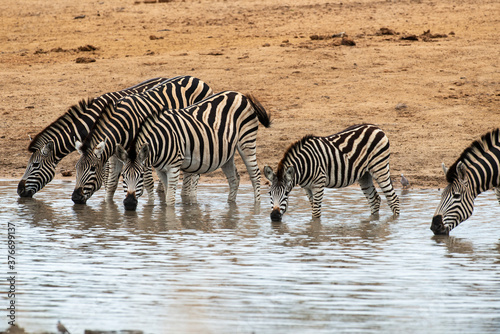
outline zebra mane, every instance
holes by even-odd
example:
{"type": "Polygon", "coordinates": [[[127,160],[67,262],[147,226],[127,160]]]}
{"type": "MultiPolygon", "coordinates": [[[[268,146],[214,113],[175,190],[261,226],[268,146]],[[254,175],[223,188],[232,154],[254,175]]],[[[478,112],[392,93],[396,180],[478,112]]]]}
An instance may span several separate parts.
{"type": "Polygon", "coordinates": [[[472,155],[477,155],[481,156],[485,152],[489,151],[493,147],[495,146],[495,142],[499,143],[500,137],[499,135],[500,131],[498,128],[483,135],[480,139],[475,141],[467,148],[463,152],[453,165],[449,168],[446,177],[448,183],[453,183],[457,178],[457,172],[456,168],[459,162],[463,162],[470,159],[472,155]]]}
{"type": "Polygon", "coordinates": [[[128,157],[131,161],[135,161],[137,158],[137,151],[135,145],[136,147],[136,143],[137,135],[133,140],[130,147],[128,148],[127,153],[128,157]]]}
{"type": "Polygon", "coordinates": [[[92,126],[88,134],[82,141],[82,145],[80,150],[85,153],[88,149],[92,148],[92,141],[94,140],[95,134],[100,126],[101,128],[101,123],[109,121],[110,116],[114,111],[116,106],[116,102],[112,101],[106,101],[106,105],[102,108],[98,118],[96,120],[92,126]]]}
{"type": "Polygon", "coordinates": [[[299,140],[293,143],[289,146],[285,152],[283,157],[279,163],[278,162],[277,172],[277,176],[280,181],[283,177],[285,172],[285,163],[289,155],[293,153],[295,151],[299,149],[309,140],[315,137],[314,135],[310,134],[308,134],[299,140]]]}
{"type": "Polygon", "coordinates": [[[52,131],[60,125],[64,128],[67,127],[66,123],[73,123],[72,118],[77,118],[81,115],[85,113],[87,109],[91,107],[94,101],[94,98],[87,98],[87,100],[83,99],[76,104],[70,107],[67,112],[66,112],[46,127],[33,138],[30,142],[28,147],[28,151],[33,152],[40,148],[40,144],[44,142],[44,139],[50,131],[52,131]]]}

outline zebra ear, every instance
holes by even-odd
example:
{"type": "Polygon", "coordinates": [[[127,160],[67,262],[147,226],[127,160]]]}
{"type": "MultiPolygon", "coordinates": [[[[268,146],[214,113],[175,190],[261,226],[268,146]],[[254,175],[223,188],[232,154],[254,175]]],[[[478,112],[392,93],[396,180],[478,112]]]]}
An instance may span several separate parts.
{"type": "Polygon", "coordinates": [[[101,156],[105,148],[106,142],[106,138],[105,140],[101,142],[97,145],[96,146],[94,150],[94,154],[98,157],[96,158],[101,158],[101,156]]]}
{"type": "Polygon", "coordinates": [[[275,175],[271,167],[267,166],[264,166],[264,174],[267,179],[272,182],[275,175]]]}
{"type": "Polygon", "coordinates": [[[448,169],[445,165],[443,161],[441,165],[443,170],[443,171],[445,175],[446,176],[448,172],[448,169]]]}
{"type": "Polygon", "coordinates": [[[54,143],[53,141],[49,141],[42,149],[41,153],[45,156],[49,156],[54,150],[54,143]]]}
{"type": "Polygon", "coordinates": [[[115,155],[120,161],[124,163],[126,162],[128,158],[128,154],[125,149],[124,149],[122,145],[118,144],[116,147],[116,150],[115,155]]]}
{"type": "Polygon", "coordinates": [[[83,154],[83,150],[82,152],[81,148],[83,144],[78,140],[75,140],[75,147],[78,152],[78,153],[82,155],[83,154]]]}
{"type": "Polygon", "coordinates": [[[467,169],[466,165],[462,162],[460,161],[457,165],[456,169],[457,171],[457,175],[461,183],[466,183],[467,169]]]}
{"type": "Polygon", "coordinates": [[[289,166],[286,170],[285,176],[286,180],[290,182],[293,181],[294,176],[295,172],[294,168],[293,166],[289,166]]]}
{"type": "Polygon", "coordinates": [[[137,157],[138,161],[142,163],[144,165],[147,158],[148,158],[149,154],[149,144],[147,143],[145,143],[140,149],[137,155],[137,157]]]}

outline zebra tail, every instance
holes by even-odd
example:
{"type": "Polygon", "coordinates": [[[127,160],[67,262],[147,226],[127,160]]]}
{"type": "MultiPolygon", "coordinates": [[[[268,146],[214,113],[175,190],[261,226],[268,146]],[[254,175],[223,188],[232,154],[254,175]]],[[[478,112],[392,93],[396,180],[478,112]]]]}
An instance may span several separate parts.
{"type": "Polygon", "coordinates": [[[255,97],[250,94],[247,94],[246,97],[250,102],[254,111],[257,115],[259,122],[267,128],[269,128],[270,127],[272,122],[270,114],[269,114],[255,97]]]}

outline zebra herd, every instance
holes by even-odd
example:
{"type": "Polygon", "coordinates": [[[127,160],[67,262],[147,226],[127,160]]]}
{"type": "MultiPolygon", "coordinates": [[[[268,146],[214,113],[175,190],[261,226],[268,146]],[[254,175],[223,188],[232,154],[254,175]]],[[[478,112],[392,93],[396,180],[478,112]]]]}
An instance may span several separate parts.
{"type": "MultiPolygon", "coordinates": [[[[240,178],[234,163],[234,154],[238,151],[247,169],[253,187],[255,204],[260,204],[260,173],[256,156],[256,141],[259,124],[267,128],[271,125],[270,115],[253,96],[231,91],[216,93],[203,80],[190,76],[180,76],[172,78],[154,78],[120,91],[105,94],[97,98],[80,101],[31,140],[28,149],[32,154],[17,190],[20,197],[31,197],[53,179],[57,164],[75,149],[81,154],[76,166],[76,185],[71,199],[78,204],[84,204],[104,183],[107,200],[112,200],[121,174],[127,194],[123,204],[127,210],[134,210],[145,187],[150,201],[154,200],[152,168],[156,171],[165,190],[166,206],[173,206],[180,172],[184,172],[181,196],[195,197],[199,175],[221,168],[229,183],[228,202],[235,202],[240,178]]],[[[271,183],[269,192],[272,208],[271,217],[272,221],[280,221],[287,209],[289,193],[297,184],[304,188],[311,205],[313,217],[320,217],[324,188],[343,188],[358,181],[374,215],[378,214],[381,200],[375,188],[374,179],[381,188],[394,215],[400,214],[399,201],[392,184],[389,167],[390,147],[386,134],[379,127],[370,124],[354,125],[328,137],[308,135],[290,145],[279,162],[275,173],[271,167],[264,166],[264,175],[271,183]]],[[[444,168],[448,185],[442,194],[441,200],[432,220],[431,230],[436,234],[447,234],[472,214],[474,200],[480,193],[493,188],[500,203],[500,134],[498,128],[472,143],[449,169],[444,168]]]]}

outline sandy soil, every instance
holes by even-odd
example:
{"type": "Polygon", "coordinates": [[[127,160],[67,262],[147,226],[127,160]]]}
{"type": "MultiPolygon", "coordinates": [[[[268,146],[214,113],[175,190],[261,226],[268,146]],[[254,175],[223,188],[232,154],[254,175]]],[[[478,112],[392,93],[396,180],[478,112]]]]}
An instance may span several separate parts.
{"type": "MultiPolygon", "coordinates": [[[[211,85],[215,91],[234,90],[253,93],[273,116],[274,122],[270,129],[260,128],[258,142],[258,157],[261,168],[266,164],[275,167],[287,146],[306,134],[329,135],[357,123],[376,123],[384,129],[392,143],[391,169],[394,181],[404,172],[415,187],[442,187],[445,183],[440,164],[451,165],[465,147],[482,134],[500,125],[499,20],[500,4],[497,0],[429,1],[422,0],[392,1],[366,0],[334,2],[315,0],[278,1],[264,0],[232,1],[204,0],[142,1],[126,0],[79,1],[5,0],[0,3],[0,178],[21,178],[30,155],[27,151],[28,135],[34,136],[81,99],[120,89],[156,76],[195,75],[211,85]],[[343,37],[331,37],[344,32],[343,37]]],[[[74,153],[61,162],[60,168],[73,170],[78,154],[74,153]]],[[[249,181],[246,171],[238,157],[238,166],[244,183],[249,181]]],[[[220,180],[222,173],[215,173],[200,182],[220,180]]]]}

